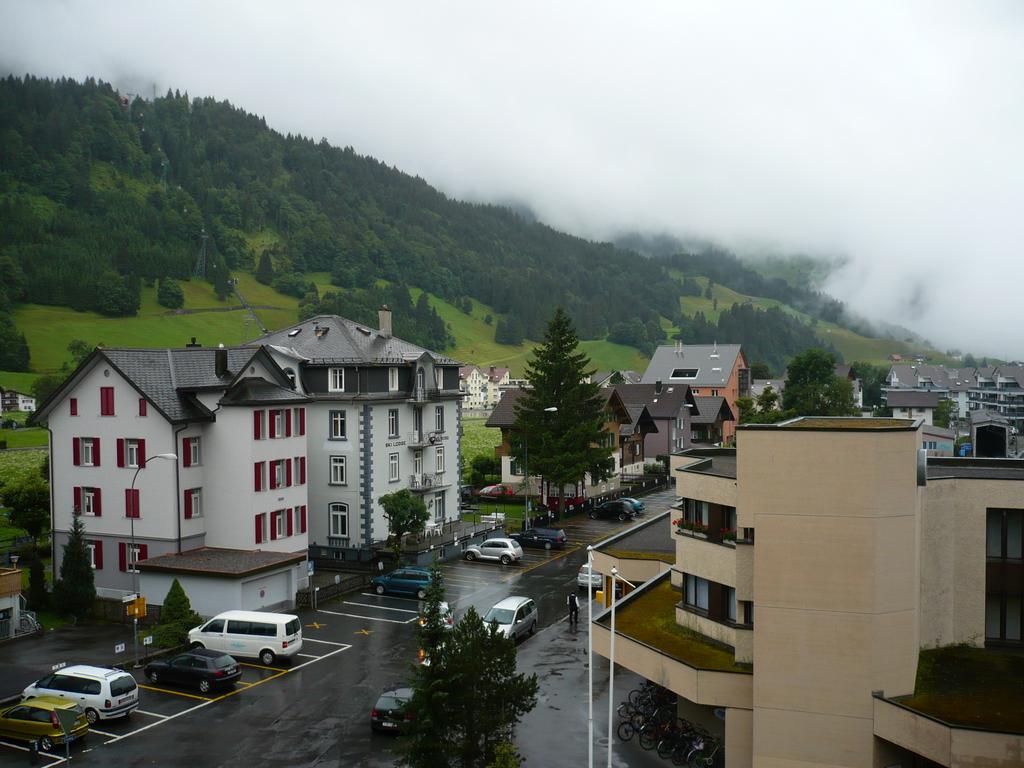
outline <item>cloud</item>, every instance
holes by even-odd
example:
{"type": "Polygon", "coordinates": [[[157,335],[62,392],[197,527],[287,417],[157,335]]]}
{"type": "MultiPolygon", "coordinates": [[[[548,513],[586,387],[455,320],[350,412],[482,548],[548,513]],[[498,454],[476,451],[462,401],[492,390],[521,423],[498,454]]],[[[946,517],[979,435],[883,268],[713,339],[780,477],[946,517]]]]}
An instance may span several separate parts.
{"type": "Polygon", "coordinates": [[[676,2],[614,4],[564,1],[557,3],[146,3],[8,3],[0,7],[0,69],[52,76],[99,77],[148,95],[171,88],[228,100],[265,117],[273,127],[349,145],[424,178],[452,195],[477,200],[520,200],[553,226],[598,238],[636,230],[715,239],[736,247],[763,246],[848,257],[847,266],[831,279],[827,288],[861,312],[910,326],[939,344],[1024,358],[1024,340],[1016,322],[1024,273],[1018,253],[1024,229],[1024,100],[1020,99],[1024,66],[1024,11],[1015,3],[676,2]]]}

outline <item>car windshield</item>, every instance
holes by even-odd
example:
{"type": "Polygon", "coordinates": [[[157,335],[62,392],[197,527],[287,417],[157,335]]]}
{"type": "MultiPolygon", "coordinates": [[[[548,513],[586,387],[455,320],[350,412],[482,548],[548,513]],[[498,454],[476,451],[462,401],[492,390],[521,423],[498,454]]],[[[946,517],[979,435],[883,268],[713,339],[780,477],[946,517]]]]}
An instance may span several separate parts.
{"type": "Polygon", "coordinates": [[[501,625],[511,624],[514,616],[514,610],[492,607],[487,613],[484,618],[484,622],[487,623],[494,621],[501,625]]]}
{"type": "Polygon", "coordinates": [[[391,696],[383,695],[378,700],[376,707],[379,710],[391,710],[401,708],[406,702],[399,698],[391,696]]]}

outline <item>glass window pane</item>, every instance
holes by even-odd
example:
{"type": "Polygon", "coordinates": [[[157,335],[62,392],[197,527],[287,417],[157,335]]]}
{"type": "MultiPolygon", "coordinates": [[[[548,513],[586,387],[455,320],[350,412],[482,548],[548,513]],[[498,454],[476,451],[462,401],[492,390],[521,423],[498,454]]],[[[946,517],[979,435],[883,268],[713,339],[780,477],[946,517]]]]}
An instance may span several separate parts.
{"type": "Polygon", "coordinates": [[[1000,638],[1000,620],[1001,602],[1000,595],[990,594],[986,596],[986,616],[985,620],[986,630],[986,638],[1000,638]]]}
{"type": "Polygon", "coordinates": [[[989,509],[987,512],[987,532],[986,539],[987,543],[986,552],[988,557],[1003,557],[1002,544],[1002,510],[995,510],[989,509]]]}
{"type": "Polygon", "coordinates": [[[1006,510],[1006,526],[1007,530],[1006,549],[1006,558],[1021,559],[1022,555],[1022,518],[1024,518],[1024,513],[1020,510],[1006,510]]]}
{"type": "Polygon", "coordinates": [[[1021,595],[1015,594],[1006,596],[1006,629],[1005,640],[1021,641],[1021,595]]]}
{"type": "Polygon", "coordinates": [[[697,599],[696,603],[697,607],[706,610],[708,609],[708,583],[705,579],[696,578],[697,599]]]}

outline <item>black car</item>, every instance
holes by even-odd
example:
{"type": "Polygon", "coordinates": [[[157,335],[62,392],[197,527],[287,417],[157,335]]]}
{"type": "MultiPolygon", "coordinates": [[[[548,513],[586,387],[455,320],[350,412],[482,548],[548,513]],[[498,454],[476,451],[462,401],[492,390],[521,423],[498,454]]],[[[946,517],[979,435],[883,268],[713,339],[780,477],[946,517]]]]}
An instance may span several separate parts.
{"type": "Polygon", "coordinates": [[[219,651],[199,648],[165,660],[150,662],[145,668],[145,674],[151,683],[174,684],[197,687],[201,692],[205,693],[216,687],[229,686],[241,677],[239,666],[234,657],[219,651]]]}
{"type": "Polygon", "coordinates": [[[599,504],[590,510],[589,515],[590,519],[616,519],[620,521],[625,521],[633,518],[635,513],[632,505],[624,501],[618,500],[609,500],[599,504]]]}
{"type": "Polygon", "coordinates": [[[565,549],[567,538],[564,530],[547,528],[533,528],[522,532],[509,534],[509,537],[518,542],[523,548],[530,547],[549,549],[565,549]]]}
{"type": "Polygon", "coordinates": [[[375,731],[397,733],[404,725],[409,718],[406,714],[405,709],[413,694],[413,689],[404,687],[392,687],[382,693],[372,709],[370,719],[371,728],[375,731]]]}

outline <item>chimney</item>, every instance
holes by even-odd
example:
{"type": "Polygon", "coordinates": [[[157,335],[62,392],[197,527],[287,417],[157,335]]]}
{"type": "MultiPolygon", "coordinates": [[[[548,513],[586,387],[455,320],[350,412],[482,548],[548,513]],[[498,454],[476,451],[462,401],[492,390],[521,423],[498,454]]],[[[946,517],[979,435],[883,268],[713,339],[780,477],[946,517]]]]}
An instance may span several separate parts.
{"type": "Polygon", "coordinates": [[[381,337],[388,338],[392,337],[392,325],[391,312],[386,304],[382,305],[378,313],[379,319],[379,332],[381,337]]]}
{"type": "Polygon", "coordinates": [[[659,394],[660,395],[662,391],[662,381],[660,380],[656,380],[655,385],[655,394],[659,394]]]}
{"type": "Polygon", "coordinates": [[[228,356],[223,344],[220,344],[215,351],[215,372],[218,377],[223,377],[227,375],[228,371],[228,356]]]}
{"type": "Polygon", "coordinates": [[[191,341],[187,344],[186,343],[186,348],[197,348],[202,346],[198,343],[196,337],[191,337],[191,341]]]}

